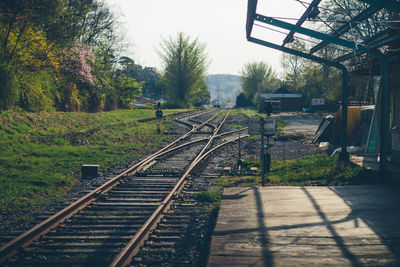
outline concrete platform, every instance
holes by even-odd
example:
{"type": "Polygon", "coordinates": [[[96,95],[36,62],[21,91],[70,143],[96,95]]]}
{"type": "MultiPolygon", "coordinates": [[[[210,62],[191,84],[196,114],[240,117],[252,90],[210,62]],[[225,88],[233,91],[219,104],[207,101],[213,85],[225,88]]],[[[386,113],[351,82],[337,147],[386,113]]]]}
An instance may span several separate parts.
{"type": "Polygon", "coordinates": [[[341,187],[275,187],[231,188],[225,189],[217,224],[213,235],[208,266],[400,266],[400,187],[388,186],[353,186],[341,187]]]}

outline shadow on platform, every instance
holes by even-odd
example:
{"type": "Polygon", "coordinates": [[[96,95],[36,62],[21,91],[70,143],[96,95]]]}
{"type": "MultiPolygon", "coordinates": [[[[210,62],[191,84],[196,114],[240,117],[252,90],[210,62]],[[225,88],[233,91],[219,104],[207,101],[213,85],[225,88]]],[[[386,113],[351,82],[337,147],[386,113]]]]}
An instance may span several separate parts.
{"type": "Polygon", "coordinates": [[[379,186],[336,186],[334,187],[295,187],[231,188],[225,189],[217,224],[213,236],[208,266],[319,266],[324,265],[347,266],[400,266],[400,231],[398,224],[400,217],[400,193],[399,187],[379,186]]]}

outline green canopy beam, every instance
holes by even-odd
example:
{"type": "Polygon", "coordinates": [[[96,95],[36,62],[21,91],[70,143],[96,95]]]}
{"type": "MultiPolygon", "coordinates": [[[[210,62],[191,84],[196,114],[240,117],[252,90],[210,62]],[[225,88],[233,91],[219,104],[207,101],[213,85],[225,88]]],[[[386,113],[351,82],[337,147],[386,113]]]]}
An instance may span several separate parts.
{"type": "MultiPolygon", "coordinates": [[[[297,22],[296,25],[296,26],[300,27],[306,20],[309,16],[313,9],[316,8],[321,1],[322,0],[313,0],[309,6],[297,22]]],[[[283,41],[282,47],[283,46],[293,40],[293,36],[295,32],[296,31],[290,31],[283,41]]]]}
{"type": "Polygon", "coordinates": [[[339,63],[327,60],[323,58],[312,55],[293,49],[281,46],[267,41],[252,37],[248,37],[247,40],[254,43],[278,50],[282,52],[288,53],[297,56],[301,57],[317,62],[321,64],[324,64],[341,69],[341,70],[346,69],[345,66],[339,63]]]}
{"type": "Polygon", "coordinates": [[[297,26],[286,22],[269,17],[258,14],[255,14],[254,20],[262,22],[270,25],[289,30],[296,32],[315,38],[332,43],[358,51],[358,50],[365,51],[365,47],[357,45],[353,42],[343,39],[338,38],[327,34],[322,33],[302,27],[297,26]]]}
{"type": "MultiPolygon", "coordinates": [[[[352,26],[353,25],[364,20],[368,18],[375,13],[381,10],[381,8],[372,6],[370,6],[370,7],[366,9],[359,14],[350,21],[349,22],[349,23],[344,25],[338,29],[333,33],[332,34],[333,37],[338,37],[350,30],[352,26]]],[[[309,50],[311,55],[324,47],[330,43],[327,41],[323,41],[318,44],[309,50]]]]}
{"type": "MultiPolygon", "coordinates": [[[[362,45],[364,45],[370,48],[370,50],[374,50],[378,47],[388,43],[392,41],[400,39],[400,33],[395,34],[391,34],[386,31],[384,31],[377,34],[371,38],[362,43],[362,45]]],[[[356,52],[349,53],[335,59],[336,60],[334,61],[339,63],[350,59],[354,57],[362,54],[366,52],[367,51],[354,51],[356,52]]]]}
{"type": "Polygon", "coordinates": [[[257,3],[258,5],[258,0],[248,0],[247,16],[246,27],[246,37],[249,38],[253,28],[254,22],[254,14],[256,13],[257,3]]]}

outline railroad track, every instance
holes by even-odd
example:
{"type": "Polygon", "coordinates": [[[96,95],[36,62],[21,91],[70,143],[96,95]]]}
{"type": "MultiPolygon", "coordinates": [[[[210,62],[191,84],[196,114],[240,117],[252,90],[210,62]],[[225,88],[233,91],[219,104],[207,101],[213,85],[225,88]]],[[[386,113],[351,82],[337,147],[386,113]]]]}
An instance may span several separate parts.
{"type": "MultiPolygon", "coordinates": [[[[135,265],[157,265],[162,263],[176,265],[178,258],[170,255],[178,250],[183,253],[187,231],[193,223],[193,216],[197,207],[195,195],[206,188],[207,182],[200,182],[195,179],[206,168],[207,158],[220,148],[236,140],[238,130],[220,134],[219,133],[228,115],[221,119],[215,115],[210,118],[178,118],[178,122],[192,128],[187,133],[99,187],[0,248],[0,263],[9,266],[43,266],[58,265],[81,266],[85,265],[102,266],[125,266],[131,263],[135,265]]],[[[210,116],[207,112],[196,117],[210,116]]]]}

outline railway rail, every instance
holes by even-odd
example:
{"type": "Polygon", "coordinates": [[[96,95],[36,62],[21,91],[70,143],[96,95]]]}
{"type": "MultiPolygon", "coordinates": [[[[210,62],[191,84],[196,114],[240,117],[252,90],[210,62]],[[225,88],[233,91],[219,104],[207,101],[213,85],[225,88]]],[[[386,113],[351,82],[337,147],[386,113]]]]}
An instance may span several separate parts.
{"type": "MultiPolygon", "coordinates": [[[[207,119],[179,118],[178,122],[191,128],[188,132],[153,154],[144,159],[89,193],[0,248],[0,263],[11,266],[38,266],[61,265],[78,266],[91,264],[97,266],[125,266],[129,264],[150,265],[171,260],[169,252],[177,250],[177,243],[182,243],[182,237],[191,220],[190,209],[196,206],[194,195],[204,187],[201,182],[196,182],[196,176],[200,174],[206,165],[205,159],[220,148],[236,140],[237,132],[243,129],[220,134],[221,129],[228,117],[229,113],[220,121],[218,114],[207,119]],[[152,257],[150,251],[155,252],[152,257]]],[[[209,113],[201,113],[197,117],[211,116],[209,113]]]]}

